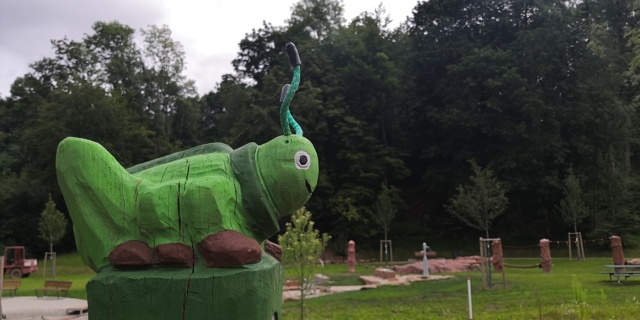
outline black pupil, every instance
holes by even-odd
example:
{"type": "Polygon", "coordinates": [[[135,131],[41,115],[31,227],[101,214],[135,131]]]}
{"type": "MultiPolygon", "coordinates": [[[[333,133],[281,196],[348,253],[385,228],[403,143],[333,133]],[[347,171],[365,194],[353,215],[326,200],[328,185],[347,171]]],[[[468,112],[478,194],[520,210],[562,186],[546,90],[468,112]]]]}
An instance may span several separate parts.
{"type": "Polygon", "coordinates": [[[303,155],[301,155],[299,159],[299,163],[304,166],[305,165],[308,163],[308,159],[307,156],[303,155]]]}

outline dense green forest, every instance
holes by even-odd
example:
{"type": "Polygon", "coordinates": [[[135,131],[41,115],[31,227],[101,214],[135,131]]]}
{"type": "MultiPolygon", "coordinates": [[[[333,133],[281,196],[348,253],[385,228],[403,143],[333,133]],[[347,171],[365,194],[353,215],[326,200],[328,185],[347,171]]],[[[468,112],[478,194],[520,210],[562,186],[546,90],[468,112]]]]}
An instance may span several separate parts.
{"type": "MultiPolygon", "coordinates": [[[[292,75],[284,48],[287,42],[295,42],[303,60],[301,85],[292,105],[292,112],[318,150],[321,171],[318,186],[308,205],[318,228],[329,233],[338,245],[350,239],[374,243],[384,234],[373,218],[375,203],[383,189],[389,191],[398,211],[388,233],[391,239],[412,238],[429,239],[484,236],[484,232],[467,227],[445,209],[459,185],[468,183],[473,171],[469,161],[490,169],[506,190],[507,208],[495,221],[490,235],[531,244],[544,237],[564,239],[575,228],[561,214],[569,198],[580,200],[583,216],[576,228],[589,238],[617,234],[629,239],[640,232],[640,169],[638,120],[640,89],[640,30],[637,0],[577,0],[431,0],[417,3],[406,22],[392,29],[383,7],[346,22],[340,0],[300,0],[283,26],[265,23],[239,40],[238,57],[233,61],[234,73],[223,76],[214,91],[198,96],[194,82],[184,76],[186,55],[167,27],[153,27],[139,31],[144,42],[135,42],[136,30],[117,22],[96,22],[81,40],[60,39],[51,41],[56,55],[31,63],[31,71],[14,81],[9,96],[0,100],[0,243],[47,248],[37,237],[38,219],[50,192],[63,213],[66,209],[56,181],[54,159],[58,143],[68,135],[99,141],[126,167],[200,144],[219,141],[236,148],[252,141],[261,144],[281,134],[278,115],[280,89],[292,75]]],[[[73,250],[72,232],[68,232],[63,249],[73,250]]]]}

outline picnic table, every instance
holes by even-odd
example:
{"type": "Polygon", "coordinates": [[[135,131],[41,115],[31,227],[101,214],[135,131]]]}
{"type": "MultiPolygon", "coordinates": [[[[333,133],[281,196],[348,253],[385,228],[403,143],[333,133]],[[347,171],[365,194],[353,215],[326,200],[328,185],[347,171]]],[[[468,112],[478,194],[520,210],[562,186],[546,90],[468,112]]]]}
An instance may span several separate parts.
{"type": "Polygon", "coordinates": [[[640,276],[640,265],[606,265],[602,266],[613,270],[602,272],[599,274],[609,274],[610,280],[613,281],[613,276],[615,276],[618,284],[620,284],[620,277],[624,277],[625,281],[632,276],[640,276]]]}

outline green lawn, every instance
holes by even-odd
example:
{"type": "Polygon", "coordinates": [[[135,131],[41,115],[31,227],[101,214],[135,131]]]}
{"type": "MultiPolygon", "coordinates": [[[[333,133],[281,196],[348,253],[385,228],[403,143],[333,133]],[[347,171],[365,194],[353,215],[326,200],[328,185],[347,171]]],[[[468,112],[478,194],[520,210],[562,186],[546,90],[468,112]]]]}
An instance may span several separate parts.
{"type": "MultiPolygon", "coordinates": [[[[502,288],[500,275],[495,274],[493,289],[485,290],[481,288],[480,272],[452,273],[454,279],[414,283],[409,286],[386,286],[371,290],[337,294],[308,300],[309,319],[468,319],[466,278],[470,276],[472,283],[474,319],[635,319],[640,313],[640,277],[633,278],[620,285],[610,282],[607,275],[597,274],[605,270],[602,265],[611,263],[611,257],[589,258],[585,261],[570,261],[566,258],[553,258],[553,272],[549,274],[542,273],[540,269],[506,269],[507,288],[502,288]]],[[[57,279],[74,281],[69,297],[86,299],[85,285],[95,274],[83,265],[79,255],[61,255],[58,260],[57,279]]],[[[324,273],[330,276],[335,285],[352,285],[361,283],[357,277],[361,274],[372,274],[376,265],[359,265],[355,275],[347,274],[347,266],[342,264],[325,266],[324,273]]],[[[22,285],[16,294],[23,296],[34,295],[34,289],[41,286],[46,278],[41,271],[27,278],[21,279],[22,285]]],[[[285,302],[283,308],[282,319],[298,319],[299,302],[285,302]]],[[[538,259],[506,259],[510,264],[534,264],[538,259]]],[[[44,267],[43,262],[39,260],[39,267],[44,267]]],[[[628,257],[635,256],[631,252],[628,257]]],[[[323,270],[318,268],[318,274],[323,270]]]]}
{"type": "MultiPolygon", "coordinates": [[[[83,264],[80,256],[76,254],[60,255],[57,260],[56,276],[55,280],[73,281],[72,286],[68,293],[68,297],[86,299],[86,291],[85,286],[88,281],[95,276],[94,272],[83,264]]],[[[18,296],[35,296],[35,288],[41,288],[45,280],[52,279],[50,271],[51,261],[47,263],[48,270],[47,275],[43,276],[44,264],[43,260],[38,260],[38,266],[40,270],[26,278],[17,279],[21,281],[21,285],[16,294],[18,296]]]]}
{"type": "MultiPolygon", "coordinates": [[[[640,313],[640,277],[634,278],[620,285],[610,282],[607,275],[597,274],[605,270],[602,265],[612,263],[611,258],[591,258],[586,261],[570,261],[565,258],[557,258],[553,260],[553,273],[545,274],[539,269],[506,269],[507,288],[502,288],[501,276],[496,273],[494,280],[495,285],[493,289],[483,290],[481,283],[481,276],[479,272],[453,273],[454,279],[413,283],[409,286],[394,287],[385,286],[372,290],[343,293],[307,300],[309,319],[468,319],[467,277],[471,278],[472,286],[474,319],[636,319],[640,313]]],[[[285,302],[283,309],[283,319],[299,319],[299,302],[285,302]]],[[[331,278],[339,277],[342,281],[349,276],[344,265],[328,266],[325,271],[331,278]]],[[[511,264],[533,264],[536,259],[506,259],[511,264]]],[[[360,267],[358,273],[372,273],[372,267],[360,267]]]]}

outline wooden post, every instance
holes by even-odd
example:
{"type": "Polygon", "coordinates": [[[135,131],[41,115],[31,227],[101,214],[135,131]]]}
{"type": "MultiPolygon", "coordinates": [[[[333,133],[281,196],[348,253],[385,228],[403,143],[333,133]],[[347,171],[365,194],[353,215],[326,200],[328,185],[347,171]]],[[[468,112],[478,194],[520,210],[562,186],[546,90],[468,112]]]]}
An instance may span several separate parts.
{"type": "Polygon", "coordinates": [[[389,261],[385,261],[383,261],[383,255],[385,258],[385,260],[388,258],[390,259],[390,263],[393,264],[393,257],[392,240],[380,240],[380,261],[381,263],[386,262],[384,263],[389,263],[389,261]]]}
{"type": "Polygon", "coordinates": [[[625,263],[624,255],[622,245],[621,238],[618,236],[614,235],[610,237],[612,251],[613,259],[613,263],[616,265],[624,265],[625,263]]]}
{"type": "Polygon", "coordinates": [[[487,278],[486,273],[486,264],[485,266],[486,255],[484,243],[482,236],[479,240],[480,248],[480,255],[481,259],[480,264],[480,269],[482,277],[482,283],[484,289],[488,288],[487,278]]]}
{"type": "MultiPolygon", "coordinates": [[[[0,288],[3,287],[4,268],[4,256],[0,256],[0,288]]],[[[3,312],[2,303],[2,295],[0,292],[0,317],[2,317],[4,316],[3,312]]]]}
{"type": "Polygon", "coordinates": [[[349,273],[353,273],[355,272],[356,258],[356,253],[355,242],[351,239],[348,243],[348,269],[349,273]]]}
{"type": "Polygon", "coordinates": [[[568,240],[569,256],[571,262],[572,260],[572,248],[571,233],[568,233],[568,240]]]}
{"type": "Polygon", "coordinates": [[[57,256],[56,252],[52,252],[52,276],[54,280],[56,277],[56,260],[57,256]]]}
{"type": "Polygon", "coordinates": [[[572,246],[575,242],[576,246],[577,260],[585,261],[585,258],[583,242],[581,234],[581,232],[574,232],[576,233],[569,232],[568,235],[568,239],[569,257],[571,261],[572,259],[572,246]]]}
{"type": "Polygon", "coordinates": [[[552,260],[550,252],[550,244],[548,239],[542,239],[539,241],[540,253],[541,261],[540,261],[543,272],[548,273],[552,271],[552,260]]]}
{"type": "Polygon", "coordinates": [[[502,246],[501,243],[501,239],[494,239],[491,244],[493,249],[492,256],[491,264],[493,265],[495,271],[501,272],[502,276],[503,284],[503,288],[506,288],[506,280],[504,267],[502,246]]]}
{"type": "Polygon", "coordinates": [[[583,261],[587,260],[584,252],[584,246],[582,237],[581,232],[578,233],[579,237],[580,249],[582,254],[581,256],[583,261]]]}

